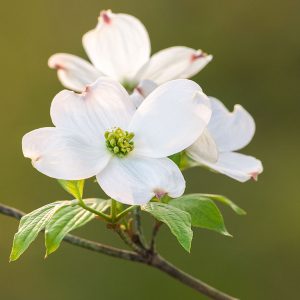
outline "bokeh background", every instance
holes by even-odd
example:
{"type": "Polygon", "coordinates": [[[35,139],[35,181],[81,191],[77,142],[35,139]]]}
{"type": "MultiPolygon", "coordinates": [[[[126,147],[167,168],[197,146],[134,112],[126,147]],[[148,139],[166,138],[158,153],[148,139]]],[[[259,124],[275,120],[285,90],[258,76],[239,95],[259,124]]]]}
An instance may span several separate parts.
{"type": "MultiPolygon", "coordinates": [[[[300,2],[291,0],[282,1],[272,0],[181,0],[124,1],[78,0],[2,1],[0,13],[1,108],[0,129],[1,202],[21,209],[28,212],[49,202],[60,199],[67,199],[68,195],[52,180],[34,170],[29,161],[23,158],[21,150],[21,139],[24,133],[36,128],[50,125],[49,106],[54,95],[62,89],[54,71],[47,68],[47,58],[55,52],[66,52],[85,57],[81,42],[82,35],[95,26],[99,10],[110,8],[114,11],[133,14],[142,20],[150,33],[153,52],[174,45],[184,45],[202,49],[214,55],[214,60],[195,79],[208,94],[219,98],[231,108],[236,103],[240,103],[252,113],[257,123],[257,131],[254,141],[243,151],[261,158],[266,170],[257,182],[239,183],[225,177],[198,168],[187,172],[188,192],[224,193],[248,211],[248,215],[244,217],[236,216],[228,207],[222,207],[227,227],[235,238],[229,238],[204,230],[196,230],[191,256],[184,252],[166,228],[162,232],[158,242],[162,253],[185,270],[215,286],[242,299],[270,300],[299,299],[300,251],[299,157],[300,93],[300,2]]],[[[0,280],[1,300],[29,299],[34,300],[70,299],[74,300],[89,299],[206,299],[163,274],[144,266],[115,259],[63,244],[59,251],[44,261],[43,238],[39,238],[18,262],[9,264],[8,259],[13,236],[17,228],[17,222],[10,218],[0,215],[0,280]]],[[[118,246],[118,240],[96,222],[80,230],[78,234],[118,246]]],[[[90,184],[85,196],[102,195],[97,186],[90,184]]]]}

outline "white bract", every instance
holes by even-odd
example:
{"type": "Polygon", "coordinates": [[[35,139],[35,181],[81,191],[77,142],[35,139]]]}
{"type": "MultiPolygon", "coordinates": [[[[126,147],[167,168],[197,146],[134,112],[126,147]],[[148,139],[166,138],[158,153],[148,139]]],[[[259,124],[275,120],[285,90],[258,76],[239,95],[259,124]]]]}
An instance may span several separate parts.
{"type": "Polygon", "coordinates": [[[42,173],[54,178],[68,180],[77,180],[96,176],[98,182],[106,194],[115,200],[128,204],[144,204],[155,196],[159,197],[167,193],[171,197],[178,197],[183,194],[185,187],[185,181],[179,169],[167,156],[179,152],[193,144],[202,133],[211,118],[211,110],[208,98],[197,84],[190,80],[182,79],[171,81],[160,86],[147,97],[140,106],[136,109],[127,92],[118,82],[104,77],[98,79],[95,83],[87,87],[86,91],[81,94],[66,90],[59,93],[54,99],[51,106],[51,116],[54,127],[41,128],[28,133],[23,138],[22,144],[24,156],[31,158],[33,166],[42,173]]]}
{"type": "Polygon", "coordinates": [[[229,112],[225,106],[217,99],[210,97],[212,112],[212,116],[207,128],[195,143],[186,150],[186,154],[199,164],[226,175],[239,181],[244,182],[252,178],[256,180],[258,176],[263,170],[261,161],[253,157],[235,152],[249,144],[253,137],[255,132],[255,122],[249,113],[241,105],[235,105],[233,112],[229,112]]]}
{"type": "Polygon", "coordinates": [[[132,90],[140,81],[145,79],[152,80],[157,84],[161,84],[173,79],[184,78],[189,78],[196,74],[208,64],[211,60],[213,56],[205,54],[203,51],[181,46],[167,48],[157,53],[150,57],[151,48],[148,34],[143,24],[136,18],[130,15],[124,14],[114,14],[109,10],[100,12],[98,24],[95,29],[91,30],[83,36],[83,45],[92,64],[76,56],[70,54],[60,53],[54,55],[50,58],[48,63],[51,68],[57,69],[59,78],[64,86],[75,91],[83,91],[86,85],[90,84],[96,80],[99,76],[105,75],[118,81],[125,86],[128,90],[132,90]]]}
{"type": "MultiPolygon", "coordinates": [[[[191,165],[200,165],[208,167],[213,170],[226,175],[239,181],[244,182],[252,178],[256,180],[259,174],[263,172],[263,167],[261,161],[253,157],[234,152],[244,147],[249,144],[253,137],[255,132],[255,122],[249,113],[240,105],[235,105],[233,112],[229,112],[221,102],[213,97],[209,97],[212,111],[212,116],[210,122],[196,142],[186,150],[187,155],[194,161],[191,165]]],[[[137,108],[144,100],[158,86],[153,82],[148,80],[144,80],[136,87],[130,97],[137,108]]]]}
{"type": "Polygon", "coordinates": [[[137,109],[139,107],[144,100],[150,93],[156,89],[158,85],[154,82],[150,80],[142,80],[134,89],[130,95],[130,97],[137,109]]]}

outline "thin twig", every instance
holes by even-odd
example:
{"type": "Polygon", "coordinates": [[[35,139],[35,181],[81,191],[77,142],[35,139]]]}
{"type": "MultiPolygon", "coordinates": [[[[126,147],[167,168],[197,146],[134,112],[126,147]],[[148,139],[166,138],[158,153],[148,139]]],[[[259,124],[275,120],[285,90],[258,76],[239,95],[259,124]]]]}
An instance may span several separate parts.
{"type": "Polygon", "coordinates": [[[159,255],[154,258],[152,262],[152,266],[162,271],[172,277],[178,280],[184,284],[213,299],[218,300],[238,300],[238,299],[228,295],[216,289],[184,272],[173,265],[160,256],[159,255]]]}
{"type": "Polygon", "coordinates": [[[155,245],[156,237],[162,224],[164,223],[157,221],[156,221],[152,231],[152,233],[150,247],[150,251],[153,252],[155,251],[155,245]]]}
{"type": "Polygon", "coordinates": [[[124,242],[126,244],[133,250],[138,253],[144,256],[145,256],[145,250],[138,245],[138,244],[131,240],[129,236],[127,236],[127,234],[119,227],[117,227],[116,226],[115,231],[120,237],[124,242]]]}
{"type": "Polygon", "coordinates": [[[146,250],[147,248],[147,244],[144,238],[144,236],[141,223],[141,211],[140,207],[135,207],[133,210],[133,217],[134,215],[133,221],[134,219],[135,235],[132,237],[134,238],[134,242],[140,246],[142,248],[146,250]]]}
{"type": "Polygon", "coordinates": [[[13,217],[19,220],[26,214],[20,210],[14,208],[1,204],[0,205],[0,212],[5,215],[13,217]]]}
{"type": "Polygon", "coordinates": [[[113,247],[92,241],[73,235],[69,234],[65,236],[64,241],[76,246],[78,246],[89,250],[108,255],[114,257],[132,261],[139,262],[144,262],[144,260],[141,256],[134,252],[121,249],[113,247]]]}
{"type": "MultiPolygon", "coordinates": [[[[237,300],[237,298],[232,297],[220,291],[197,279],[179,269],[170,263],[160,256],[154,253],[149,252],[148,256],[144,256],[138,253],[132,251],[128,251],[120,249],[105,245],[92,241],[81,238],[73,235],[69,234],[65,236],[64,241],[76,246],[100,253],[108,255],[114,257],[136,262],[139,262],[153,267],[163,272],[176,279],[187,286],[188,286],[212,299],[219,300],[237,300]]],[[[19,219],[26,214],[21,211],[11,207],[1,204],[0,205],[0,213],[18,219],[19,219]]]]}

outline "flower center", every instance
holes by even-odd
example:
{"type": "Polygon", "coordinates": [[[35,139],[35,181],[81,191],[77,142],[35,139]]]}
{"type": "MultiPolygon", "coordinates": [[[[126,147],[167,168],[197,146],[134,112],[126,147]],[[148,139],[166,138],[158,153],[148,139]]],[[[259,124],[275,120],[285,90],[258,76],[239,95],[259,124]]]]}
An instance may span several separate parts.
{"type": "Polygon", "coordinates": [[[138,84],[133,82],[127,81],[125,80],[122,84],[125,89],[126,89],[129,94],[131,94],[134,90],[137,85],[138,84]]]}
{"type": "Polygon", "coordinates": [[[106,131],[104,135],[106,140],[106,145],[109,151],[121,158],[125,157],[126,155],[134,149],[134,143],[133,141],[134,133],[126,131],[124,131],[120,128],[115,128],[109,131],[106,131]]]}

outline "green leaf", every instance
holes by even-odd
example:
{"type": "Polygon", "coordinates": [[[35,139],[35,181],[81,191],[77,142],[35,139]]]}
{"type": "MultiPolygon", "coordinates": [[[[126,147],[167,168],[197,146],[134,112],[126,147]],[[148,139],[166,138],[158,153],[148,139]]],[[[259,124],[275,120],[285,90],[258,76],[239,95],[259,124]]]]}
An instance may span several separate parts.
{"type": "MultiPolygon", "coordinates": [[[[46,227],[45,234],[46,257],[55,251],[59,248],[61,242],[67,233],[71,231],[84,225],[90,221],[95,218],[95,214],[92,213],[84,209],[79,206],[69,206],[63,208],[54,215],[49,222],[46,227]]],[[[104,212],[110,206],[111,200],[95,199],[85,199],[84,201],[86,205],[98,211],[104,212]]]]}
{"type": "Polygon", "coordinates": [[[52,217],[57,211],[63,207],[72,203],[71,201],[60,201],[51,203],[42,207],[37,209],[21,218],[18,231],[15,235],[14,238],[12,250],[10,256],[10,261],[14,261],[18,259],[25,251],[36,238],[39,232],[44,229],[52,217]]]}
{"type": "Polygon", "coordinates": [[[178,166],[180,166],[181,162],[182,153],[180,152],[174,154],[170,156],[169,155],[169,159],[170,159],[178,166]]]}
{"type": "Polygon", "coordinates": [[[191,218],[190,214],[173,206],[163,203],[151,202],[146,205],[142,207],[143,210],[149,213],[155,217],[155,218],[164,223],[168,226],[171,231],[175,236],[181,245],[186,251],[190,252],[191,245],[193,234],[191,227],[191,218]]]}
{"type": "Polygon", "coordinates": [[[211,199],[202,196],[198,194],[189,194],[191,195],[186,195],[176,199],[172,199],[169,203],[170,205],[180,209],[187,212],[191,215],[192,226],[204,228],[216,231],[224,235],[230,236],[225,226],[223,218],[221,213],[218,208],[211,199]]]}
{"type": "Polygon", "coordinates": [[[200,165],[192,159],[187,155],[186,151],[182,151],[184,152],[181,152],[181,156],[180,169],[182,170],[184,170],[200,165]]]}
{"type": "Polygon", "coordinates": [[[85,180],[63,180],[59,179],[58,181],[61,186],[69,193],[75,197],[76,199],[81,200],[83,195],[83,191],[84,185],[85,180]]]}
{"type": "Polygon", "coordinates": [[[221,202],[224,204],[225,204],[232,208],[231,209],[239,215],[245,215],[247,214],[246,211],[241,208],[234,203],[229,199],[226,197],[221,195],[209,194],[197,194],[203,197],[207,197],[207,198],[221,202]]]}

